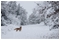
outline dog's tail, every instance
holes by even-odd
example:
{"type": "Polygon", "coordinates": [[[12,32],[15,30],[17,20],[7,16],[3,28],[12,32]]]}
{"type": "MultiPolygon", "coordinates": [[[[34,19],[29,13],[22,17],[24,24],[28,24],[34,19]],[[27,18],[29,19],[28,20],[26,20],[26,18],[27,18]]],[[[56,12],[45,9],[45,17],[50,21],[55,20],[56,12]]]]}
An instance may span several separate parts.
{"type": "Polygon", "coordinates": [[[16,30],[16,29],[17,28],[13,29],[16,30]]]}

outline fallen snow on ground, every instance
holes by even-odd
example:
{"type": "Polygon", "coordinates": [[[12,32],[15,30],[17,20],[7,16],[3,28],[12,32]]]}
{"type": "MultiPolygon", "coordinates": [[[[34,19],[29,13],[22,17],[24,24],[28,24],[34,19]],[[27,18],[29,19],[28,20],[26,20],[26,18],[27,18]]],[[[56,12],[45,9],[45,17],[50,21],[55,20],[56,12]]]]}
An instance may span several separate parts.
{"type": "Polygon", "coordinates": [[[1,34],[1,38],[4,39],[58,39],[59,37],[59,30],[58,29],[54,29],[50,31],[49,28],[49,26],[46,26],[42,24],[35,24],[37,25],[32,25],[22,26],[22,30],[21,31],[17,31],[17,32],[13,29],[20,26],[15,25],[3,26],[2,27],[2,28],[1,31],[2,29],[1,34]]]}

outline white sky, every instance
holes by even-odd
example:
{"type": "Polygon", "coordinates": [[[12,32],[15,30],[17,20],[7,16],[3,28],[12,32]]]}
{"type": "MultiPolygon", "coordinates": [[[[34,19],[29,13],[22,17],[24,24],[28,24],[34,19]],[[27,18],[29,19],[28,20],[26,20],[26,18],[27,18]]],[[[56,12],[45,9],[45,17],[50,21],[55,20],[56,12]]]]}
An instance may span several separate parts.
{"type": "Polygon", "coordinates": [[[36,3],[34,3],[38,1],[17,1],[17,3],[20,3],[20,7],[21,6],[25,9],[27,9],[25,10],[29,13],[28,14],[27,16],[28,16],[32,13],[34,8],[36,7],[36,3]]]}

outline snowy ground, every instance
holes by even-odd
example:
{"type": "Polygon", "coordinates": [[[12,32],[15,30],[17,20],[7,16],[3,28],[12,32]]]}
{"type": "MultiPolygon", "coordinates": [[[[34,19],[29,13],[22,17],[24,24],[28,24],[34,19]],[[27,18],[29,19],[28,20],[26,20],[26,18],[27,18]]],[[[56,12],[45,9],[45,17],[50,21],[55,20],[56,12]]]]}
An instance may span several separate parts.
{"type": "Polygon", "coordinates": [[[14,25],[9,25],[7,28],[4,28],[5,26],[4,27],[2,26],[2,32],[1,32],[1,37],[2,39],[58,39],[59,38],[59,30],[58,29],[54,29],[50,31],[48,26],[46,26],[42,24],[36,24],[36,25],[27,25],[27,26],[22,26],[22,30],[21,31],[18,31],[17,32],[14,30],[15,27],[19,27],[14,25]],[[8,27],[11,29],[7,31],[8,27]],[[3,33],[4,31],[5,33],[3,33]],[[12,28],[12,27],[14,27],[12,28]],[[10,27],[9,26],[10,26],[10,27]]]}

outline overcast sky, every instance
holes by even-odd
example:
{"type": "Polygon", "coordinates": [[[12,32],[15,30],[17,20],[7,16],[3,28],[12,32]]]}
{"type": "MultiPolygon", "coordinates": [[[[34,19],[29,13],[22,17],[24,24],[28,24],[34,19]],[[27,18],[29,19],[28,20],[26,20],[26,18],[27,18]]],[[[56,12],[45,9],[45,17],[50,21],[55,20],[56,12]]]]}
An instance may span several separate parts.
{"type": "Polygon", "coordinates": [[[18,4],[19,2],[21,7],[22,6],[25,10],[26,8],[27,13],[28,11],[28,16],[32,13],[34,8],[36,7],[36,3],[35,2],[37,1],[17,1],[18,4]]]}

